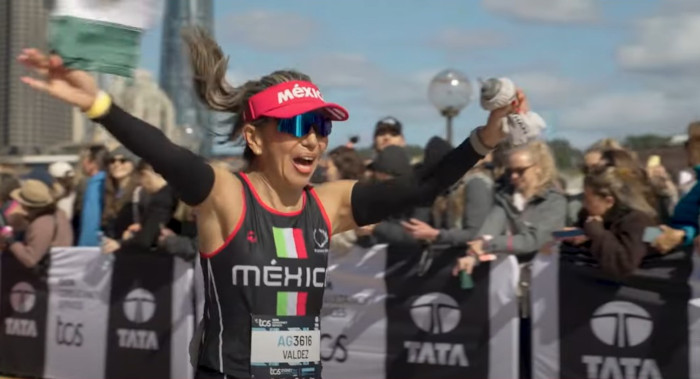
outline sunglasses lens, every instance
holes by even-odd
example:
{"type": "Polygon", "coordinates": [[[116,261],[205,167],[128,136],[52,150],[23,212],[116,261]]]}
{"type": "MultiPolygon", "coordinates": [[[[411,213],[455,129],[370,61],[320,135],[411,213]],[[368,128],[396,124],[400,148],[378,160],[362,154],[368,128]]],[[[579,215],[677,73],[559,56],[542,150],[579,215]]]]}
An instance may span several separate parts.
{"type": "Polygon", "coordinates": [[[285,119],[279,119],[278,126],[279,131],[293,135],[296,137],[302,137],[308,134],[311,130],[313,128],[319,136],[326,137],[331,133],[332,127],[332,122],[324,117],[312,112],[303,114],[285,119]]]}

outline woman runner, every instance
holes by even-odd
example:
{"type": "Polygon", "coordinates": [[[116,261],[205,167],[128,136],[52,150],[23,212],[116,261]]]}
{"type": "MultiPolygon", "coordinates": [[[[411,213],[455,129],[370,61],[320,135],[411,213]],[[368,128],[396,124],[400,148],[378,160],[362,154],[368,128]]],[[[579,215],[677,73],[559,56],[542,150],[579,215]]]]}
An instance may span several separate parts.
{"type": "Polygon", "coordinates": [[[158,129],[132,116],[111,101],[88,73],[64,67],[58,55],[47,56],[35,49],[25,49],[18,59],[40,75],[41,79],[22,77],[23,82],[81,109],[88,117],[101,124],[128,149],[144,159],[174,187],[183,201],[196,208],[199,240],[206,295],[203,333],[198,357],[197,378],[248,378],[321,377],[319,319],[324,287],[330,235],[377,222],[405,208],[429,202],[456,181],[502,139],[501,119],[510,112],[527,110],[526,98],[519,92],[516,102],[490,114],[486,126],[477,129],[427,174],[413,178],[400,178],[380,183],[359,183],[347,180],[326,183],[315,188],[309,187],[309,180],[326,148],[333,121],[346,121],[350,115],[343,107],[325,101],[308,76],[294,71],[278,71],[235,88],[225,81],[228,61],[215,41],[202,31],[194,30],[186,35],[193,67],[195,88],[202,100],[213,109],[236,114],[231,137],[244,139],[246,144],[244,156],[250,164],[246,172],[237,174],[210,165],[201,157],[173,143],[158,129]]]}

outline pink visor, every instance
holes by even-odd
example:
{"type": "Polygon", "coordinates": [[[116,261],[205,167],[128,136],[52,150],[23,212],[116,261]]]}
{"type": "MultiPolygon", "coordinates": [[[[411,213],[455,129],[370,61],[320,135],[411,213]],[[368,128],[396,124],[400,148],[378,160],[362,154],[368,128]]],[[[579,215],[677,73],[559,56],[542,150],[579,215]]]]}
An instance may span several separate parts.
{"type": "Polygon", "coordinates": [[[245,113],[244,117],[246,121],[253,121],[262,117],[281,118],[279,119],[289,118],[312,111],[318,110],[328,117],[331,121],[344,121],[349,118],[349,114],[347,110],[339,105],[332,103],[325,102],[319,90],[313,83],[305,81],[289,81],[268,88],[250,98],[248,104],[248,109],[245,113]]]}

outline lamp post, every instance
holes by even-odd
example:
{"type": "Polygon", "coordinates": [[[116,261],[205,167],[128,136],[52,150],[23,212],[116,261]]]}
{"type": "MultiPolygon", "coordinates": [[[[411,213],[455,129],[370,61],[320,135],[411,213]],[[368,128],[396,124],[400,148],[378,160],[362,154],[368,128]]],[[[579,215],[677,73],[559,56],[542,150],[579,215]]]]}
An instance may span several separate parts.
{"type": "Polygon", "coordinates": [[[452,127],[452,121],[459,113],[463,109],[470,103],[472,94],[472,87],[468,78],[460,72],[452,69],[447,69],[437,74],[431,81],[428,90],[428,97],[431,102],[446,119],[447,121],[446,139],[451,145],[453,136],[452,127]]]}

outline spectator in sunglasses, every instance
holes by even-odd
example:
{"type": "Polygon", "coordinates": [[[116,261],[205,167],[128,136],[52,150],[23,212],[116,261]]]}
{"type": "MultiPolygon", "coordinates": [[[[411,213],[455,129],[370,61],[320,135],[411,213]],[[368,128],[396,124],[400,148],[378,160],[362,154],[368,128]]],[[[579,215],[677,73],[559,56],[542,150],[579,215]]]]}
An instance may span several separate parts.
{"type": "Polygon", "coordinates": [[[536,252],[551,240],[551,232],[565,227],[567,207],[566,200],[557,185],[557,170],[551,150],[544,141],[535,141],[509,152],[506,174],[511,181],[508,185],[498,188],[494,196],[494,205],[477,234],[478,238],[469,243],[470,251],[478,256],[490,253],[511,253],[528,260],[536,252]]]}
{"type": "Polygon", "coordinates": [[[139,185],[138,174],[135,169],[136,156],[125,148],[121,146],[111,152],[109,162],[108,171],[109,175],[105,183],[104,208],[102,219],[102,226],[105,237],[113,239],[122,239],[129,226],[140,222],[140,215],[143,211],[143,204],[145,203],[144,194],[139,185]]]}

